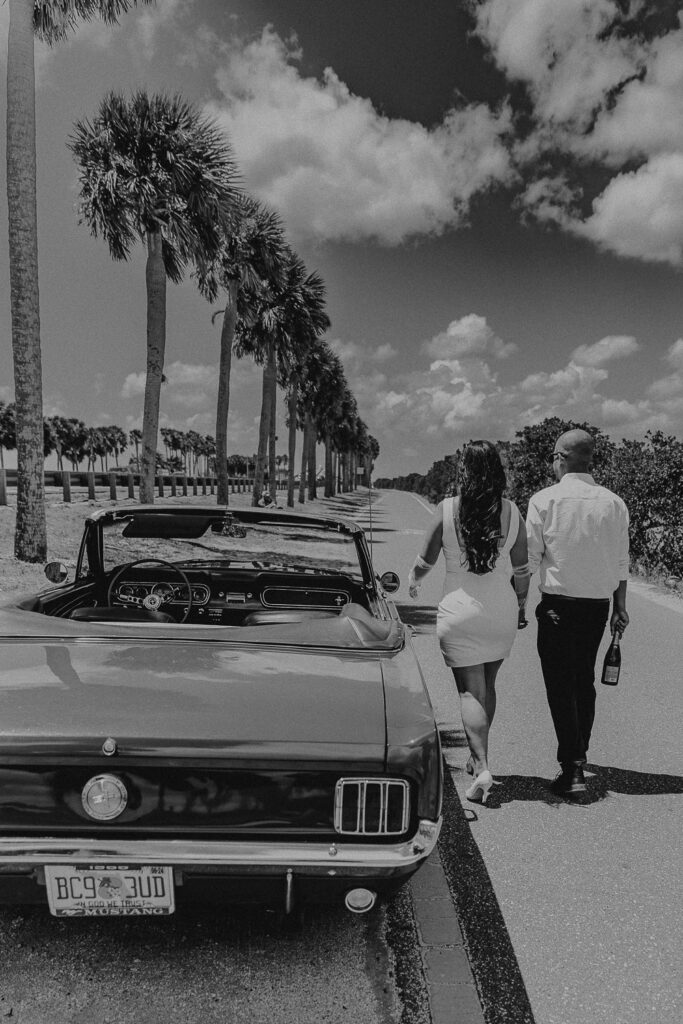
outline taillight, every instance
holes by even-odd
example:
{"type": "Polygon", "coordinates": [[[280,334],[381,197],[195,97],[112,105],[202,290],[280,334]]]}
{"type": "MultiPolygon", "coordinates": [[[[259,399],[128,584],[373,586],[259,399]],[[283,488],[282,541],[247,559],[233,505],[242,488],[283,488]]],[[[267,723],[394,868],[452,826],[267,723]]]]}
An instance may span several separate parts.
{"type": "Polygon", "coordinates": [[[403,780],[374,778],[339,779],[335,789],[334,825],[336,831],[342,834],[380,836],[399,835],[407,831],[410,815],[410,797],[408,783],[403,780]]]}

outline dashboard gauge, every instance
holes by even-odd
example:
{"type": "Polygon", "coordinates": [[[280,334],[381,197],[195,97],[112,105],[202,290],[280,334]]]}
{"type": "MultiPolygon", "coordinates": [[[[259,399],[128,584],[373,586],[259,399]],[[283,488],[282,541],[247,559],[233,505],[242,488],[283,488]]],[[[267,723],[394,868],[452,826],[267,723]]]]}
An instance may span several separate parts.
{"type": "Polygon", "coordinates": [[[169,583],[163,582],[155,584],[152,588],[152,593],[160,597],[164,600],[169,600],[176,596],[178,588],[175,587],[169,583]]]}
{"type": "Polygon", "coordinates": [[[137,588],[130,584],[123,584],[118,587],[118,596],[121,597],[129,597],[129,598],[137,596],[137,588]]]}

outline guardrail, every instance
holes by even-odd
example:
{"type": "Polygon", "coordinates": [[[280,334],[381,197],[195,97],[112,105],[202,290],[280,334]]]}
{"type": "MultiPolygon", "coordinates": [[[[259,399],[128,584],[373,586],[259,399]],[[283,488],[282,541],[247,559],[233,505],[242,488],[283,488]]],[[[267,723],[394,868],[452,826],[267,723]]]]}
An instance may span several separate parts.
{"type": "MultiPolygon", "coordinates": [[[[64,502],[69,503],[72,499],[72,486],[86,488],[89,500],[95,500],[97,487],[108,488],[111,500],[117,500],[120,489],[124,489],[130,499],[135,498],[140,482],[140,477],[138,473],[114,471],[101,473],[92,471],[50,470],[45,472],[44,479],[45,487],[61,487],[64,502]]],[[[158,492],[159,497],[164,497],[167,490],[173,498],[180,493],[182,496],[215,493],[217,481],[215,476],[206,476],[169,473],[160,473],[155,478],[155,488],[158,492]]],[[[8,489],[16,486],[17,470],[0,468],[0,505],[8,505],[8,489]]],[[[231,493],[245,492],[253,488],[253,478],[239,477],[228,477],[231,493]]],[[[287,486],[278,482],[278,487],[287,486]]]]}

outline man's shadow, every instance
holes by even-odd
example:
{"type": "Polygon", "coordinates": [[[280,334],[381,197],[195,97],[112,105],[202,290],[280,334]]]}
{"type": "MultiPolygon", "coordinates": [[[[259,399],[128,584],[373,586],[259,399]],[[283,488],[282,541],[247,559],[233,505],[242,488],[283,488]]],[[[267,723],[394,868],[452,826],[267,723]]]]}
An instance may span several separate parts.
{"type": "Polygon", "coordinates": [[[509,775],[505,776],[497,775],[495,780],[501,785],[495,785],[489,794],[487,808],[495,808],[517,801],[539,801],[552,806],[568,802],[582,805],[600,802],[611,793],[645,796],[683,793],[683,777],[674,775],[646,773],[607,766],[587,764],[585,769],[587,788],[586,793],[571,797],[563,797],[552,792],[551,780],[533,776],[509,775]]]}

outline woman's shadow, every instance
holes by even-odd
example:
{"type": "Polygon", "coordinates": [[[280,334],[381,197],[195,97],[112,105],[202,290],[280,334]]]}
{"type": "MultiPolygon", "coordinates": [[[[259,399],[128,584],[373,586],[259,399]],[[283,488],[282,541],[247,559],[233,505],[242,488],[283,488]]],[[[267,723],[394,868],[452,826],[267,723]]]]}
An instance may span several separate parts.
{"type": "Polygon", "coordinates": [[[683,793],[683,776],[647,773],[588,763],[584,768],[587,785],[586,793],[567,798],[556,794],[551,790],[551,780],[533,776],[512,775],[496,776],[497,785],[490,791],[487,806],[493,809],[515,801],[539,801],[551,805],[561,804],[568,801],[582,805],[596,803],[604,799],[611,793],[645,796],[683,793]]]}

